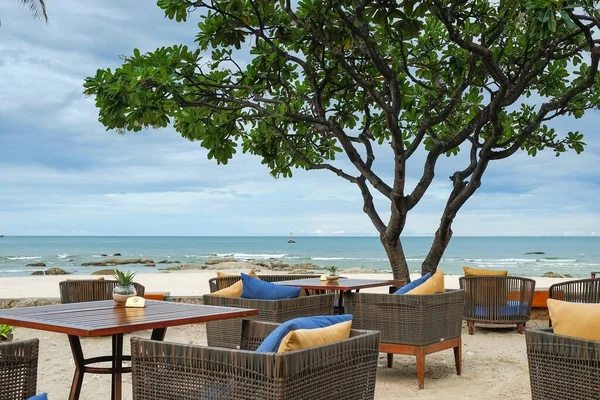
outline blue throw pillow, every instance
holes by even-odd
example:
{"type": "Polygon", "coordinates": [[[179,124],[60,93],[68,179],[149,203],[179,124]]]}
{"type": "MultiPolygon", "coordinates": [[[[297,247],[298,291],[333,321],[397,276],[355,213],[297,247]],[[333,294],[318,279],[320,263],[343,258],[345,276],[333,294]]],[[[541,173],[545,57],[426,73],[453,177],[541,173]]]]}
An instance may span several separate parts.
{"type": "Polygon", "coordinates": [[[352,314],[344,314],[342,315],[303,317],[297,318],[284,322],[267,336],[262,343],[256,350],[258,352],[277,352],[281,342],[286,335],[291,331],[299,329],[312,329],[330,326],[335,324],[352,320],[352,314]]]}
{"type": "Polygon", "coordinates": [[[28,398],[30,399],[27,400],[48,400],[47,394],[45,393],[28,398]]]}
{"type": "Polygon", "coordinates": [[[250,299],[275,300],[294,298],[298,298],[301,292],[301,287],[296,287],[279,285],[269,282],[263,281],[242,273],[241,277],[243,288],[241,298],[250,299]]]}
{"type": "Polygon", "coordinates": [[[394,294],[405,294],[411,290],[419,286],[424,283],[427,279],[431,277],[431,273],[427,273],[421,277],[411,282],[397,290],[394,294]]]}

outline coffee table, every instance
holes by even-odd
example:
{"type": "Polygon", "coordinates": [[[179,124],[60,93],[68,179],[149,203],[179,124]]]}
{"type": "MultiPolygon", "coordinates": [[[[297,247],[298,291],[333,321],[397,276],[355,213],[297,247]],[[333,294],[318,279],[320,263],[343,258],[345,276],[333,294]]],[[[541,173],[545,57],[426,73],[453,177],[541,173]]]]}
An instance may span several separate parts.
{"type": "Polygon", "coordinates": [[[0,323],[27,328],[67,334],[75,363],[75,371],[70,393],[69,400],[79,399],[84,373],[112,374],[111,399],[118,400],[122,399],[122,374],[131,372],[131,367],[123,367],[122,362],[131,360],[131,356],[123,356],[123,334],[131,332],[152,329],[151,340],[163,340],[167,327],[201,323],[210,321],[258,315],[258,310],[200,305],[160,301],[146,300],[146,308],[128,308],[110,301],[101,301],[64,304],[46,306],[17,308],[0,310],[0,323]],[[112,356],[84,358],[80,337],[94,337],[112,335],[112,356]],[[101,362],[112,362],[112,367],[92,367],[87,365],[101,362]]]}

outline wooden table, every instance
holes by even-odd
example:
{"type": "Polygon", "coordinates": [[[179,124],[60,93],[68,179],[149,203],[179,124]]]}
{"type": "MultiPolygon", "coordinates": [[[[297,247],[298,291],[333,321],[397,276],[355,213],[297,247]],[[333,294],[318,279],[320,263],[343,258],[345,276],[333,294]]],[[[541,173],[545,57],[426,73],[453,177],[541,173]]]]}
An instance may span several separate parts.
{"type": "Polygon", "coordinates": [[[84,373],[112,374],[111,399],[118,400],[122,399],[122,373],[131,373],[131,367],[123,367],[122,362],[131,360],[131,356],[123,356],[123,334],[152,328],[151,340],[163,340],[167,327],[207,322],[211,321],[257,315],[259,310],[224,307],[146,300],[146,308],[127,308],[110,301],[103,301],[63,304],[47,306],[17,308],[0,310],[0,323],[27,328],[67,334],[75,363],[75,371],[69,398],[71,400],[79,399],[84,373]],[[112,335],[112,356],[84,358],[80,337],[92,337],[112,335]],[[87,366],[100,362],[112,362],[111,368],[87,366]]]}
{"type": "Polygon", "coordinates": [[[405,282],[401,280],[382,280],[364,279],[342,278],[336,281],[322,281],[318,278],[308,278],[306,279],[302,279],[273,282],[280,285],[300,287],[308,294],[310,290],[321,291],[339,291],[339,295],[337,311],[340,313],[344,313],[343,302],[343,293],[354,290],[359,293],[360,289],[389,286],[402,286],[405,282]]]}

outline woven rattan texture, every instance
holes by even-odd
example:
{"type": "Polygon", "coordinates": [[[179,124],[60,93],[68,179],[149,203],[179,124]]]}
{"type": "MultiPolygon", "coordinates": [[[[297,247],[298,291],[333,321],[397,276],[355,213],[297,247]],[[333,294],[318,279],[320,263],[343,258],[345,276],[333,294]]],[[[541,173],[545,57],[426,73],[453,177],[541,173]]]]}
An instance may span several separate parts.
{"type": "Polygon", "coordinates": [[[24,400],[36,395],[38,362],[39,342],[37,338],[32,340],[2,343],[0,345],[0,400],[24,400]]]}
{"type": "Polygon", "coordinates": [[[598,400],[600,396],[600,342],[578,339],[554,334],[551,329],[526,330],[526,341],[530,380],[533,400],[598,400]]]}
{"type": "Polygon", "coordinates": [[[465,290],[465,300],[463,317],[465,320],[491,324],[503,324],[526,323],[530,318],[535,285],[535,281],[527,278],[504,276],[468,276],[459,278],[460,287],[465,290]]]}
{"type": "MultiPolygon", "coordinates": [[[[281,323],[297,317],[302,317],[320,315],[331,315],[333,311],[334,294],[323,294],[282,300],[259,300],[236,298],[231,298],[209,295],[204,295],[204,304],[209,305],[255,309],[259,309],[259,315],[251,318],[266,322],[281,323]]],[[[208,322],[206,325],[208,345],[218,347],[237,348],[240,344],[240,336],[242,328],[242,319],[234,319],[208,322]]]]}
{"type": "Polygon", "coordinates": [[[381,331],[381,342],[388,343],[422,346],[461,336],[462,314],[464,302],[464,290],[449,290],[444,293],[431,295],[405,295],[362,293],[344,293],[344,303],[346,312],[353,315],[353,329],[369,329],[381,331]]]}
{"type": "MultiPolygon", "coordinates": [[[[132,380],[134,400],[173,400],[224,399],[235,400],[248,399],[267,400],[374,399],[374,394],[379,342],[379,333],[353,330],[350,338],[341,342],[310,349],[281,354],[271,353],[258,353],[251,351],[182,345],[132,338],[132,380]]],[[[244,328],[244,334],[257,338],[263,335],[275,328],[265,329],[263,323],[256,321],[245,321],[252,325],[244,328]]]]}
{"type": "Polygon", "coordinates": [[[549,291],[549,298],[571,302],[594,303],[600,303],[600,279],[584,279],[559,283],[550,286],[549,291]]]}
{"type": "MultiPolygon", "coordinates": [[[[74,280],[70,281],[64,281],[59,283],[61,303],[70,303],[94,301],[111,300],[113,299],[112,293],[117,284],[117,282],[113,280],[74,280]]],[[[145,290],[144,286],[137,283],[134,283],[138,296],[144,296],[145,290]]]]}
{"type": "MultiPolygon", "coordinates": [[[[225,277],[213,278],[209,279],[210,292],[212,293],[216,291],[230,286],[235,283],[241,279],[239,275],[237,276],[229,276],[225,277]]],[[[321,275],[259,275],[259,278],[264,281],[271,282],[279,282],[289,280],[303,279],[310,278],[317,278],[321,275]]]]}

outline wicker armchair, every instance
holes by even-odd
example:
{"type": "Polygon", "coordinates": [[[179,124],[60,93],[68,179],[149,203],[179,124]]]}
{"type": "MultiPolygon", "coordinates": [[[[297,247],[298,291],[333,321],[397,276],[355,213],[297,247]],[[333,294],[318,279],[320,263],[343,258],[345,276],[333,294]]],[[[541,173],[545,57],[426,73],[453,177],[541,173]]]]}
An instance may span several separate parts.
{"type": "Polygon", "coordinates": [[[449,290],[444,293],[432,295],[405,295],[362,293],[344,293],[344,301],[346,312],[353,315],[353,328],[377,330],[381,332],[381,342],[379,350],[388,354],[388,367],[392,368],[393,354],[416,355],[418,385],[420,390],[424,388],[425,366],[425,355],[452,348],[454,352],[457,375],[461,375],[461,342],[462,314],[464,303],[464,290],[449,290]]]}
{"type": "Polygon", "coordinates": [[[463,319],[467,321],[468,332],[471,336],[475,330],[475,323],[502,325],[509,325],[516,324],[518,333],[524,333],[525,325],[530,318],[535,286],[535,281],[527,278],[506,276],[467,276],[459,278],[460,287],[465,290],[465,301],[463,319]]]}
{"type": "Polygon", "coordinates": [[[242,334],[241,350],[184,345],[133,338],[131,342],[133,400],[178,400],[217,399],[239,400],[244,399],[280,399],[293,400],[346,399],[374,399],[379,340],[379,332],[352,330],[350,338],[344,341],[314,348],[286,353],[257,353],[253,351],[277,325],[254,321],[244,321],[242,334]]]}
{"type": "Polygon", "coordinates": [[[585,303],[600,303],[600,279],[580,279],[551,285],[549,289],[549,298],[565,301],[585,303]]]}
{"type": "Polygon", "coordinates": [[[30,340],[2,343],[0,345],[0,400],[24,400],[36,395],[38,362],[39,339],[32,339],[30,340]]]}
{"type": "Polygon", "coordinates": [[[564,399],[575,400],[596,400],[600,398],[600,342],[580,339],[553,334],[552,328],[526,331],[526,342],[532,398],[534,400],[560,400],[564,399]]]}
{"type": "MultiPolygon", "coordinates": [[[[238,275],[234,276],[218,277],[209,279],[210,292],[213,293],[218,290],[228,287],[232,285],[242,278],[238,275]]],[[[267,282],[279,282],[289,280],[303,279],[310,278],[317,278],[321,275],[311,275],[307,274],[301,275],[288,275],[280,274],[278,275],[259,275],[260,279],[267,282]]]]}
{"type": "MultiPolygon", "coordinates": [[[[68,280],[59,283],[61,303],[70,303],[94,301],[111,300],[112,298],[112,291],[116,286],[117,282],[113,280],[68,280]]],[[[145,290],[144,286],[138,283],[134,283],[138,296],[144,296],[145,290]]]]}
{"type": "MultiPolygon", "coordinates": [[[[258,316],[250,318],[262,321],[276,323],[281,323],[294,318],[319,315],[331,315],[333,311],[334,294],[329,294],[318,295],[279,300],[260,300],[237,298],[232,298],[209,295],[203,295],[204,304],[218,306],[256,309],[260,310],[258,316]]],[[[242,329],[242,319],[233,319],[214,321],[206,323],[208,346],[235,348],[240,346],[240,336],[242,329]]]]}

